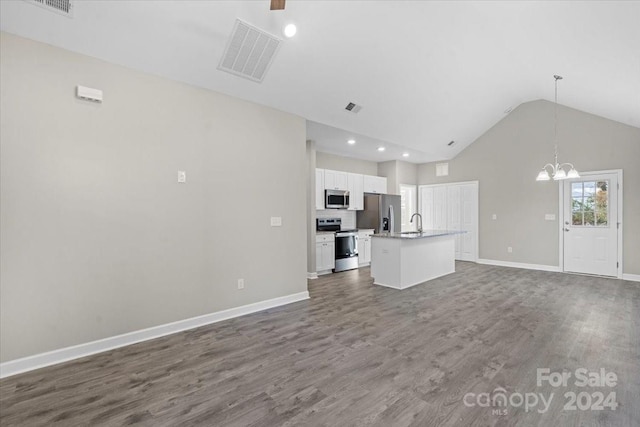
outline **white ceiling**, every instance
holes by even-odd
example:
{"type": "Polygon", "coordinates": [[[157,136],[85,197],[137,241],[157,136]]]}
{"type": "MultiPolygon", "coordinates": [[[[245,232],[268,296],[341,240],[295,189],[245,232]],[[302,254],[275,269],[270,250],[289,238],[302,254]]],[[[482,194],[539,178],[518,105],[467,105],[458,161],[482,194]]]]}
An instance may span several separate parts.
{"type": "Polygon", "coordinates": [[[221,92],[296,114],[327,127],[311,125],[319,146],[338,145],[327,140],[338,137],[335,128],[373,139],[372,146],[381,141],[398,146],[397,150],[389,150],[378,160],[388,160],[407,147],[413,154],[410,161],[440,160],[452,157],[502,118],[506,109],[536,99],[553,100],[553,73],[565,76],[559,87],[559,103],[631,125],[640,126],[640,2],[530,2],[312,1],[288,0],[285,11],[269,11],[269,1],[74,1],[74,18],[57,15],[21,0],[0,1],[0,23],[2,30],[137,69],[221,92]],[[285,23],[296,22],[299,32],[294,38],[285,40],[263,82],[257,83],[216,70],[236,17],[279,36],[285,23]],[[350,100],[364,106],[356,116],[343,109],[350,100]],[[453,148],[445,145],[455,139],[453,148]]]}

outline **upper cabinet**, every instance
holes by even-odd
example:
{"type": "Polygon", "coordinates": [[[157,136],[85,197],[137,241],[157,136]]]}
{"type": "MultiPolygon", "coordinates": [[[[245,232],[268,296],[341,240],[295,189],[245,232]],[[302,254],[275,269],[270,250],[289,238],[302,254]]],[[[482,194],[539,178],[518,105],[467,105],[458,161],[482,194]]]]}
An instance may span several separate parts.
{"type": "Polygon", "coordinates": [[[348,190],[350,194],[349,205],[349,210],[364,210],[364,175],[358,174],[348,173],[348,190]]]}
{"type": "Polygon", "coordinates": [[[315,186],[316,190],[315,199],[316,210],[321,210],[325,209],[324,192],[325,189],[324,184],[324,169],[316,169],[316,177],[315,186]]]}
{"type": "Polygon", "coordinates": [[[387,178],[383,177],[371,176],[365,175],[363,183],[364,188],[364,192],[366,193],[387,194],[387,178]]]}
{"type": "Polygon", "coordinates": [[[348,173],[344,172],[328,170],[324,170],[324,188],[334,190],[341,190],[348,191],[348,173]]]}
{"type": "Polygon", "coordinates": [[[317,211],[325,209],[325,189],[349,191],[349,210],[364,210],[364,193],[387,194],[387,178],[383,177],[371,176],[345,172],[321,169],[316,169],[315,203],[317,211]]]}

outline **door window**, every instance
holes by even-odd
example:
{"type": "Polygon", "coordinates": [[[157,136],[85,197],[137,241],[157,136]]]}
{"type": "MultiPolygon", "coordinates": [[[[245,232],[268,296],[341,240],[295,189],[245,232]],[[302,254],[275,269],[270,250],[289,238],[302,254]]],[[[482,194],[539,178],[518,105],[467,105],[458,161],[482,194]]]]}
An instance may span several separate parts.
{"type": "Polygon", "coordinates": [[[599,180],[597,181],[590,181],[572,182],[571,186],[572,226],[601,227],[608,227],[609,223],[608,217],[609,215],[609,180],[599,180]]]}

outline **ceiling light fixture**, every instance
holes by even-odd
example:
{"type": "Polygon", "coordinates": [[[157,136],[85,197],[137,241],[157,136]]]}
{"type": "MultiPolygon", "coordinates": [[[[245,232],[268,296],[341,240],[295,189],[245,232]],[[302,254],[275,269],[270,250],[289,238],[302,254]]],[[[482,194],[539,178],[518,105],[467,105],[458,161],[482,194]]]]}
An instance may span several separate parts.
{"type": "Polygon", "coordinates": [[[558,81],[564,78],[558,75],[554,75],[555,83],[554,130],[554,142],[555,146],[554,157],[554,164],[547,163],[539,173],[536,179],[538,181],[547,181],[553,178],[553,180],[561,180],[566,179],[579,178],[580,176],[578,172],[571,163],[558,163],[558,152],[557,129],[557,110],[558,104],[557,87],[558,81]],[[568,172],[564,169],[569,168],[568,172]]]}
{"type": "Polygon", "coordinates": [[[347,142],[349,143],[347,144],[353,145],[357,142],[353,139],[349,139],[347,142]]]}
{"type": "Polygon", "coordinates": [[[404,157],[409,157],[409,153],[406,152],[401,155],[404,157]]]}
{"type": "Polygon", "coordinates": [[[385,147],[379,147],[376,149],[380,152],[381,152],[385,151],[385,147]]]}
{"type": "Polygon", "coordinates": [[[297,32],[297,28],[295,24],[289,24],[284,27],[284,35],[289,38],[293,37],[296,33],[297,32]]]}

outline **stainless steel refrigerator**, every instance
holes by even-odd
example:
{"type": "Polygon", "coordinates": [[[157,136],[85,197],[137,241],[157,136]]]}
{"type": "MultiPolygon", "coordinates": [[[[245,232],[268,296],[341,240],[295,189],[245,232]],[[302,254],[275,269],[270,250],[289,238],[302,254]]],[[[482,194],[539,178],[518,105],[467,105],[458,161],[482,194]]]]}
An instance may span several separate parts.
{"type": "Polygon", "coordinates": [[[375,233],[386,232],[401,232],[401,197],[398,195],[385,195],[365,193],[364,198],[364,210],[357,212],[357,227],[360,229],[374,229],[375,233]]]}

